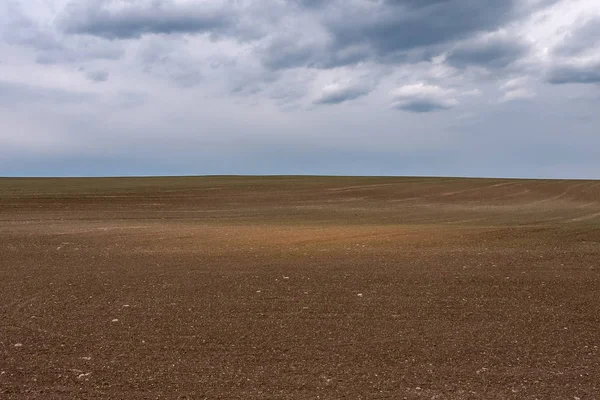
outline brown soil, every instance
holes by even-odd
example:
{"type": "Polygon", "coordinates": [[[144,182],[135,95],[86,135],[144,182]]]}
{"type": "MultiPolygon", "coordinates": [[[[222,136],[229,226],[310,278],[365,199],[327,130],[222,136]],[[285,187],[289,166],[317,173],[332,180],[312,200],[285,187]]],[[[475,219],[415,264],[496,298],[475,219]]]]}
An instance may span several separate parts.
{"type": "Polygon", "coordinates": [[[418,178],[192,177],[184,178],[88,179],[0,179],[0,399],[594,399],[600,396],[600,182],[418,178]]]}

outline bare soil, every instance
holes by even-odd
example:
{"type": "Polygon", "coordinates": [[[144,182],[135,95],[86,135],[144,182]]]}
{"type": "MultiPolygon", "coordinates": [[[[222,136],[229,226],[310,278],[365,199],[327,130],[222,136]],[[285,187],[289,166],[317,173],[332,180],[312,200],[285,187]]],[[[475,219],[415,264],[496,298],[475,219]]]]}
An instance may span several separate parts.
{"type": "Polygon", "coordinates": [[[600,181],[576,181],[419,178],[245,177],[190,177],[182,178],[62,179],[0,179],[0,399],[550,399],[600,399],[600,181]]]}

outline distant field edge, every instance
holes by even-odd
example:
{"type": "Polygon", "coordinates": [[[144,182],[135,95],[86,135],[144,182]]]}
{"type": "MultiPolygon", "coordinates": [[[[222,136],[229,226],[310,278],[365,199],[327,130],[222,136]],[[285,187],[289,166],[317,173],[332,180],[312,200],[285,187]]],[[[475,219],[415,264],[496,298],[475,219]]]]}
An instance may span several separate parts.
{"type": "Polygon", "coordinates": [[[32,176],[0,175],[0,180],[26,180],[75,179],[159,179],[171,178],[173,179],[194,178],[218,178],[227,179],[246,178],[257,179],[261,178],[294,179],[305,178],[360,179],[370,178],[375,179],[454,179],[477,180],[546,181],[600,181],[600,176],[597,178],[579,178],[575,177],[565,178],[546,177],[502,176],[481,176],[459,175],[455,176],[445,175],[346,175],[324,174],[204,174],[186,174],[182,175],[97,175],[82,175],[32,176]]]}

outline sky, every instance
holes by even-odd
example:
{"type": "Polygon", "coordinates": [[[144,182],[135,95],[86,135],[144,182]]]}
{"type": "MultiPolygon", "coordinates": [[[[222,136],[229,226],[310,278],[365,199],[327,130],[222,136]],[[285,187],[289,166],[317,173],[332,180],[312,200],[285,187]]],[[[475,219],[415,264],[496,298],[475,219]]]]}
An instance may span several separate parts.
{"type": "Polygon", "coordinates": [[[80,176],[266,174],[458,176],[600,179],[600,0],[1,0],[0,13],[0,176],[80,176]]]}

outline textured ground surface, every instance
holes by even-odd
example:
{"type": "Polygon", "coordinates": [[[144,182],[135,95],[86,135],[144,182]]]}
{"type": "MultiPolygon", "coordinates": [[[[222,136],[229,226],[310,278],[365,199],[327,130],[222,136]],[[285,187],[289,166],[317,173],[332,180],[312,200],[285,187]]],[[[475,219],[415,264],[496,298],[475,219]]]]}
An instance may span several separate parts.
{"type": "Polygon", "coordinates": [[[600,391],[600,182],[387,178],[217,178],[28,180],[0,179],[0,398],[5,399],[342,399],[596,399],[600,391]]]}

